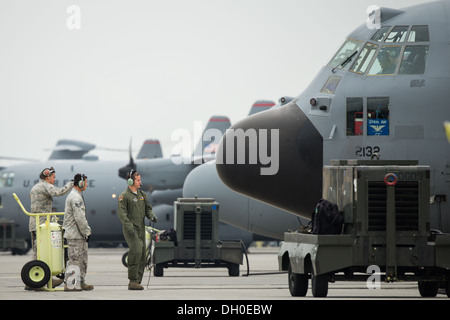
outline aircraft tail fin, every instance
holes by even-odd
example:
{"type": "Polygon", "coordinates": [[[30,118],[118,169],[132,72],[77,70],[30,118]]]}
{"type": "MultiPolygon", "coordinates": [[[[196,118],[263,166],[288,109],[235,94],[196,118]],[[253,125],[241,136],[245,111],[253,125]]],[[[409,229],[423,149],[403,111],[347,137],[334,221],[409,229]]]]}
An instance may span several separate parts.
{"type": "Polygon", "coordinates": [[[142,146],[138,154],[136,159],[146,159],[161,158],[163,157],[162,150],[160,143],[160,141],[156,139],[147,139],[142,146]]]}
{"type": "Polygon", "coordinates": [[[218,135],[219,130],[222,136],[231,125],[230,119],[225,116],[212,116],[209,121],[204,130],[202,135],[202,139],[199,142],[194,150],[194,156],[202,156],[206,150],[210,154],[215,153],[215,149],[218,147],[219,141],[215,141],[218,135]]]}
{"type": "Polygon", "coordinates": [[[275,105],[275,102],[268,100],[257,100],[252,106],[250,110],[249,115],[251,115],[259,112],[264,111],[269,109],[275,105]]]}

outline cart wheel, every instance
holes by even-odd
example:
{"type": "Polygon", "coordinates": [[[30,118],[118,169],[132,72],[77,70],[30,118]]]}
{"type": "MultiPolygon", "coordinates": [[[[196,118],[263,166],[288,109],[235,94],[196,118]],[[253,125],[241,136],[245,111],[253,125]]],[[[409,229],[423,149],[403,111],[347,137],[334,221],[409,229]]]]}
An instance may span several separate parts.
{"type": "Polygon", "coordinates": [[[328,274],[314,275],[312,274],[311,278],[312,282],[312,293],[314,297],[326,297],[328,292],[328,274]]]}
{"type": "Polygon", "coordinates": [[[49,282],[51,275],[50,269],[47,264],[42,261],[38,260],[34,260],[29,262],[24,265],[21,272],[21,276],[22,280],[26,286],[33,288],[40,288],[44,286],[49,282]]]}
{"type": "Polygon", "coordinates": [[[306,296],[308,289],[308,275],[306,274],[297,274],[292,272],[291,264],[290,266],[289,264],[288,274],[288,278],[289,290],[292,296],[302,296],[300,297],[306,296]]]}
{"type": "Polygon", "coordinates": [[[164,265],[162,264],[155,264],[154,267],[154,276],[157,277],[162,277],[164,274],[164,265]]]}
{"type": "Polygon", "coordinates": [[[436,281],[418,281],[418,288],[421,296],[424,297],[436,297],[439,287],[439,283],[436,281]]]}
{"type": "Polygon", "coordinates": [[[129,251],[128,251],[124,253],[122,257],[122,262],[124,266],[128,268],[128,257],[129,251]]]}
{"type": "Polygon", "coordinates": [[[239,264],[233,263],[229,263],[228,266],[228,272],[229,276],[235,277],[239,276],[240,272],[239,268],[239,264]]]}

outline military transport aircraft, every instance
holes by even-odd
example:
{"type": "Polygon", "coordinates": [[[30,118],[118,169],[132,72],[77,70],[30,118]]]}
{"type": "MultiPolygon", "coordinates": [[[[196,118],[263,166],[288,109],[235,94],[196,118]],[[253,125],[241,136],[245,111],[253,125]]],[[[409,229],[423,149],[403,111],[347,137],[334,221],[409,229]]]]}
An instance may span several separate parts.
{"type": "MultiPolygon", "coordinates": [[[[216,160],[216,168],[221,180],[234,191],[304,217],[309,218],[314,207],[322,195],[322,167],[334,159],[418,160],[420,165],[430,165],[431,171],[431,227],[450,233],[449,197],[450,177],[450,146],[443,131],[442,121],[450,119],[450,109],[447,105],[450,100],[450,1],[444,0],[398,9],[380,8],[371,13],[368,21],[350,33],[336,53],[301,94],[284,106],[250,116],[232,126],[220,142],[216,160]],[[267,153],[264,158],[256,153],[255,143],[265,146],[267,153]],[[245,144],[245,148],[236,149],[242,136],[254,142],[245,144]]],[[[269,226],[277,218],[273,216],[265,220],[269,226]]]]}

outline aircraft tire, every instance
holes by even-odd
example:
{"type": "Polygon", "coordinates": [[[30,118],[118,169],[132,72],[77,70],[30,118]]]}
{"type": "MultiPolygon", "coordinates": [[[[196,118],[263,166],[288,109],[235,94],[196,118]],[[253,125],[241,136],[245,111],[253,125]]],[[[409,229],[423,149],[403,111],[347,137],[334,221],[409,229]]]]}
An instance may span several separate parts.
{"type": "Polygon", "coordinates": [[[36,289],[41,288],[46,285],[49,281],[51,276],[51,272],[49,267],[45,262],[38,260],[30,261],[24,265],[21,272],[21,276],[22,280],[26,286],[36,289]]]}
{"type": "Polygon", "coordinates": [[[308,275],[306,274],[297,274],[292,272],[292,269],[290,263],[289,265],[288,274],[288,278],[289,290],[292,296],[298,296],[302,297],[306,296],[308,289],[308,275]]]}
{"type": "Polygon", "coordinates": [[[320,275],[313,275],[311,276],[312,284],[312,293],[314,297],[326,297],[328,292],[328,274],[322,274],[320,275]]]}
{"type": "Polygon", "coordinates": [[[418,281],[418,287],[421,297],[436,297],[437,294],[439,289],[439,283],[436,281],[418,281]]]}
{"type": "Polygon", "coordinates": [[[25,248],[12,248],[12,255],[23,255],[27,254],[31,247],[31,241],[29,238],[28,240],[24,240],[25,248]]]}

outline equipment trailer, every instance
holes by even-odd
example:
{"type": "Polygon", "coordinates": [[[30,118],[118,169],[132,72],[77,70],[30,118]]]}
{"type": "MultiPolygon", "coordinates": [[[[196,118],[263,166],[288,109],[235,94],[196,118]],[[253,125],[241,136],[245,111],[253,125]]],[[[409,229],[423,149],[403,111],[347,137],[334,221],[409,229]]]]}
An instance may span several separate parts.
{"type": "Polygon", "coordinates": [[[281,245],[278,258],[280,270],[288,270],[289,289],[292,296],[306,296],[309,278],[311,280],[313,297],[325,297],[328,293],[328,283],[338,280],[359,281],[367,281],[374,271],[378,272],[379,279],[386,282],[405,281],[417,281],[421,297],[435,297],[440,287],[445,289],[447,296],[450,297],[450,235],[430,229],[430,170],[428,166],[418,165],[416,161],[345,160],[333,160],[330,166],[323,167],[323,198],[337,205],[343,214],[342,232],[338,234],[317,234],[293,232],[285,233],[284,241],[281,245]]]}
{"type": "Polygon", "coordinates": [[[219,240],[219,203],[210,198],[180,198],[174,202],[175,225],[176,241],[159,241],[155,243],[153,255],[154,272],[154,276],[163,276],[164,272],[164,268],[173,267],[193,267],[197,268],[216,267],[221,267],[228,268],[228,272],[229,276],[239,276],[239,266],[243,261],[243,254],[245,250],[242,240],[219,240]]]}

